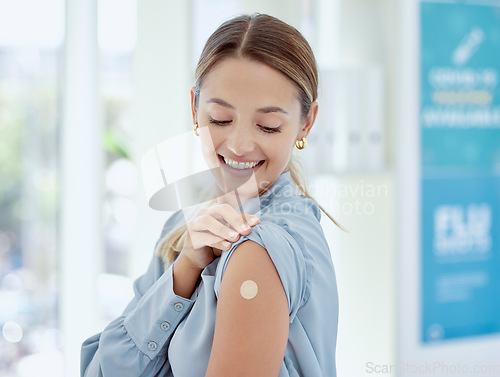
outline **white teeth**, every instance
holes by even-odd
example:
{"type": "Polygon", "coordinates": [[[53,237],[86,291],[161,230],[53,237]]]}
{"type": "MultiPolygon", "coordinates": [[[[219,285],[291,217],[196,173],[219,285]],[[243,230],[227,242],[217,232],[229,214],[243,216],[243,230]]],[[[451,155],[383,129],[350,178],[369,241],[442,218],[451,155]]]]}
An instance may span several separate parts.
{"type": "Polygon", "coordinates": [[[243,170],[241,169],[246,169],[255,167],[259,162],[253,162],[239,163],[230,159],[223,157],[224,160],[226,164],[236,169],[243,170]]]}

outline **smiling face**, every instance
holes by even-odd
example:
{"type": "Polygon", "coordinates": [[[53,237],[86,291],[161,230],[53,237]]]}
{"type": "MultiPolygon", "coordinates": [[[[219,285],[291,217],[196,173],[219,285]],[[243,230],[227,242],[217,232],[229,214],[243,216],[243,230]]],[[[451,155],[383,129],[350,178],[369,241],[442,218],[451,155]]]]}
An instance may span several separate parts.
{"type": "Polygon", "coordinates": [[[204,157],[210,169],[220,167],[222,174],[217,183],[221,192],[229,192],[235,189],[249,197],[261,194],[270,187],[287,168],[296,140],[306,137],[315,120],[317,109],[316,101],[312,103],[309,113],[305,118],[302,116],[297,87],[285,75],[265,64],[247,59],[235,58],[226,58],[216,64],[204,78],[200,89],[198,103],[196,108],[194,87],[191,92],[193,116],[194,123],[198,123],[204,157]]]}

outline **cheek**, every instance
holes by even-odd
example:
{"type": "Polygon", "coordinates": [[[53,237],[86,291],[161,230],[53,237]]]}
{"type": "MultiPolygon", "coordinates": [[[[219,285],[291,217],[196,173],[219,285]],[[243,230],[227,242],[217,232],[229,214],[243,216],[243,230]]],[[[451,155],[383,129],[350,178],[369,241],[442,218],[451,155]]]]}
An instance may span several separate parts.
{"type": "Polygon", "coordinates": [[[215,125],[205,125],[200,128],[201,132],[200,133],[202,143],[207,144],[215,145],[216,146],[222,142],[223,142],[226,137],[226,132],[224,131],[224,127],[220,127],[215,125]]]}
{"type": "Polygon", "coordinates": [[[205,159],[212,159],[215,154],[215,150],[218,144],[216,136],[211,134],[208,130],[208,127],[200,127],[200,141],[202,153],[205,159]]]}
{"type": "Polygon", "coordinates": [[[274,138],[270,138],[266,140],[265,147],[262,143],[261,145],[264,152],[270,160],[277,161],[282,161],[287,160],[290,156],[294,142],[290,137],[274,138]]]}

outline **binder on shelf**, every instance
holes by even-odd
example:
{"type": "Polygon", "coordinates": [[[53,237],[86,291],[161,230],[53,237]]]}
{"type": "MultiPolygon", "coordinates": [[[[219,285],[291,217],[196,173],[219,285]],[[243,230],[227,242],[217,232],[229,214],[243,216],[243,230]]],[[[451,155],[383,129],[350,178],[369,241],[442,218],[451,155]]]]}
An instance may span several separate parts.
{"type": "Polygon", "coordinates": [[[382,171],[385,167],[385,90],[383,70],[379,66],[342,67],[322,72],[322,97],[320,103],[320,112],[318,116],[323,138],[323,151],[319,154],[324,156],[321,164],[324,170],[339,172],[382,171]]]}
{"type": "Polygon", "coordinates": [[[381,67],[375,66],[367,68],[366,97],[367,101],[365,105],[366,109],[366,124],[364,137],[367,141],[366,145],[366,169],[373,171],[379,171],[385,168],[386,129],[385,125],[386,119],[386,115],[385,84],[384,86],[385,78],[384,73],[381,67]]]}

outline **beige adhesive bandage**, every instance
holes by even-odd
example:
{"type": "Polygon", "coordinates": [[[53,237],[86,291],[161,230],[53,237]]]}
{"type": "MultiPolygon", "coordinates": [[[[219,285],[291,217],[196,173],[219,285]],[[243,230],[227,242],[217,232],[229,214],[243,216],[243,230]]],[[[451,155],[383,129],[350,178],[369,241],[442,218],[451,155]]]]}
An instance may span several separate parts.
{"type": "Polygon", "coordinates": [[[252,280],[247,280],[242,283],[242,284],[240,288],[240,292],[242,297],[248,300],[252,299],[257,295],[258,291],[258,287],[256,283],[252,280]]]}

